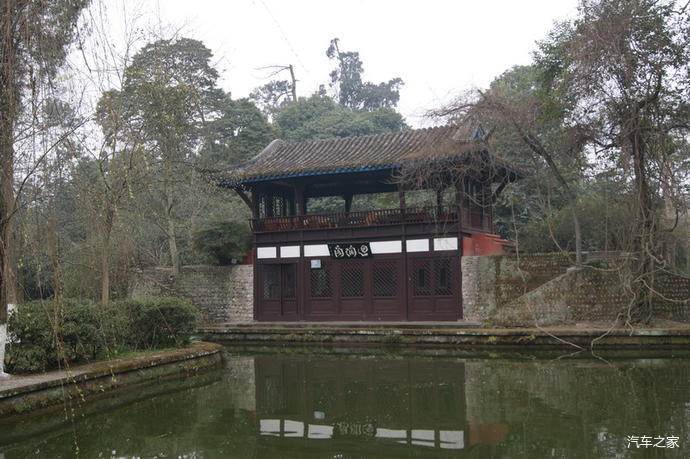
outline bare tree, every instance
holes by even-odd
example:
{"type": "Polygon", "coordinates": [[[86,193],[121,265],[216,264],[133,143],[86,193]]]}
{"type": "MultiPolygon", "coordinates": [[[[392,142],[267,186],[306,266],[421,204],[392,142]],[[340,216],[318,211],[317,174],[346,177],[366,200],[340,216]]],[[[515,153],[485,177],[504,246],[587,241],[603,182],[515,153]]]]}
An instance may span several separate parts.
{"type": "Polygon", "coordinates": [[[553,55],[567,55],[568,59],[552,66],[557,72],[555,82],[564,97],[575,106],[570,120],[588,126],[588,144],[598,157],[613,160],[614,164],[629,172],[634,196],[635,216],[631,231],[631,249],[636,255],[629,267],[630,277],[629,290],[635,296],[627,313],[628,321],[647,320],[653,312],[655,273],[664,265],[661,247],[662,236],[660,196],[667,196],[672,202],[674,193],[672,169],[668,167],[677,152],[673,146],[683,142],[690,131],[690,111],[688,101],[690,86],[690,17],[687,4],[671,0],[600,0],[594,1],[584,0],[580,7],[580,16],[564,39],[552,42],[553,55]]]}
{"type": "MultiPolygon", "coordinates": [[[[15,198],[15,147],[17,123],[22,113],[22,101],[36,93],[42,83],[51,79],[59,65],[64,61],[67,46],[74,37],[80,12],[89,2],[85,0],[5,0],[0,5],[0,277],[0,325],[7,321],[7,303],[16,300],[14,269],[12,264],[14,237],[12,223],[17,210],[15,198]]],[[[4,342],[0,342],[4,354],[4,342]]],[[[2,369],[2,362],[0,358],[0,373],[2,369]]]]}
{"type": "MultiPolygon", "coordinates": [[[[517,90],[500,84],[496,84],[486,91],[478,90],[470,92],[450,105],[434,112],[434,116],[449,117],[455,122],[461,125],[481,124],[489,130],[488,141],[490,148],[493,139],[501,137],[504,142],[506,137],[514,139],[513,145],[522,146],[521,150],[529,152],[546,165],[563,190],[568,199],[573,223],[575,242],[576,264],[582,264],[582,232],[577,209],[577,197],[567,170],[579,170],[583,162],[584,137],[579,126],[567,128],[563,123],[562,111],[553,112],[553,100],[533,88],[517,90]]],[[[521,158],[521,162],[526,162],[526,158],[521,158]]],[[[512,71],[518,72],[519,68],[512,71]]]]}

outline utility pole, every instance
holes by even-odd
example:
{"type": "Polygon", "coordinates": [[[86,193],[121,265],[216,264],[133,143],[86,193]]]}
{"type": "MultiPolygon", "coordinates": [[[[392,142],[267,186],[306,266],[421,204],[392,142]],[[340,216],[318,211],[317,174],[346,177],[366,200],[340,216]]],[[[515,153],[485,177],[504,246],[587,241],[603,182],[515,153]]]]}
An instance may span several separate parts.
{"type": "Polygon", "coordinates": [[[257,70],[276,69],[265,78],[271,78],[279,73],[287,70],[290,74],[291,82],[291,93],[293,102],[297,100],[296,84],[298,80],[296,79],[293,64],[287,65],[276,65],[261,67],[257,70]]]}
{"type": "Polygon", "coordinates": [[[291,64],[288,66],[291,77],[292,84],[291,89],[292,87],[292,92],[293,102],[296,102],[297,98],[296,85],[296,81],[297,81],[295,77],[293,65],[291,64]]]}

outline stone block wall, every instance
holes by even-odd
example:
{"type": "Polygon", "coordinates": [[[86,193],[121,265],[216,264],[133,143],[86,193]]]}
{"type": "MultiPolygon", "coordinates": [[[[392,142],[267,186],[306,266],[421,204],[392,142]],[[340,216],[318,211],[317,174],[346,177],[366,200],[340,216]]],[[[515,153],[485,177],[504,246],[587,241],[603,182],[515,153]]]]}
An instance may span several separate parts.
{"type": "Polygon", "coordinates": [[[179,275],[174,277],[170,269],[162,268],[149,268],[136,275],[130,288],[130,297],[139,298],[149,296],[178,296],[187,299],[198,308],[201,313],[200,326],[210,326],[228,323],[244,323],[253,321],[253,265],[234,265],[230,266],[183,266],[179,275]]]}
{"type": "Polygon", "coordinates": [[[462,256],[462,275],[463,319],[470,321],[483,321],[488,319],[495,311],[525,294],[564,273],[573,262],[567,254],[508,254],[506,255],[472,256],[462,256]]]}
{"type": "MultiPolygon", "coordinates": [[[[570,262],[569,257],[559,254],[528,254],[518,258],[514,255],[463,257],[463,290],[465,319],[501,326],[543,326],[567,323],[590,322],[607,322],[615,320],[631,301],[631,295],[624,291],[618,272],[588,267],[568,270],[570,262]]],[[[654,305],[653,317],[686,322],[690,321],[690,278],[660,272],[655,279],[655,288],[659,294],[654,305]]]]}
{"type": "MultiPolygon", "coordinates": [[[[563,323],[613,321],[629,301],[629,296],[620,287],[621,283],[616,272],[590,268],[567,270],[572,264],[572,258],[566,254],[510,254],[500,255],[462,257],[463,319],[496,325],[515,326],[553,325],[563,323]]],[[[199,309],[202,315],[200,326],[253,322],[253,268],[250,264],[229,266],[184,266],[178,276],[173,276],[170,269],[152,267],[136,275],[130,290],[131,297],[162,296],[179,296],[187,299],[199,309]]],[[[660,295],[654,306],[654,317],[690,323],[690,279],[664,272],[655,278],[655,285],[660,295]]]]}

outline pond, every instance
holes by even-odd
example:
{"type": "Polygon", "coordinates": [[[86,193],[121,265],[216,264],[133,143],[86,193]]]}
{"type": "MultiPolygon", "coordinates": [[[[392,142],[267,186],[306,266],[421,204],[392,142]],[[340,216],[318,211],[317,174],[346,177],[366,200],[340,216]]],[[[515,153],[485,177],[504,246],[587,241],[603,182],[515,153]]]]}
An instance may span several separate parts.
{"type": "Polygon", "coordinates": [[[596,356],[589,354],[558,355],[482,354],[428,348],[416,350],[324,349],[294,348],[281,351],[269,348],[237,349],[228,349],[224,368],[185,379],[146,386],[87,403],[76,400],[59,411],[0,424],[0,458],[8,459],[32,457],[181,457],[185,458],[344,457],[471,457],[475,458],[524,457],[591,458],[606,457],[688,457],[690,442],[690,358],[685,354],[664,350],[663,357],[615,354],[596,356]]]}

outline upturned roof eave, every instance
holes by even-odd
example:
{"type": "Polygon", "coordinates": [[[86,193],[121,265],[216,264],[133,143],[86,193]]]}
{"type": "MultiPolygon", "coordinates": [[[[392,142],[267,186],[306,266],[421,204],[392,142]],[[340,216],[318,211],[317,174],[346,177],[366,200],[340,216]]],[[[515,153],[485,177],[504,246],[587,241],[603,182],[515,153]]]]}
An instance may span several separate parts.
{"type": "MultiPolygon", "coordinates": [[[[455,157],[432,160],[426,160],[378,165],[372,165],[349,167],[343,167],[335,169],[325,169],[302,171],[298,171],[281,174],[270,174],[257,176],[241,177],[235,179],[226,178],[217,180],[217,185],[230,188],[246,184],[313,176],[332,175],[363,172],[372,172],[384,170],[393,170],[412,165],[419,164],[453,161],[468,155],[464,153],[455,157]]],[[[507,164],[501,160],[496,160],[505,171],[514,175],[516,180],[526,177],[527,173],[520,169],[507,164]]]]}

